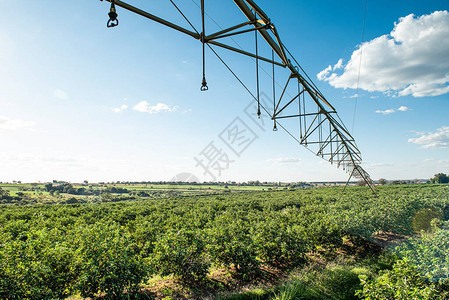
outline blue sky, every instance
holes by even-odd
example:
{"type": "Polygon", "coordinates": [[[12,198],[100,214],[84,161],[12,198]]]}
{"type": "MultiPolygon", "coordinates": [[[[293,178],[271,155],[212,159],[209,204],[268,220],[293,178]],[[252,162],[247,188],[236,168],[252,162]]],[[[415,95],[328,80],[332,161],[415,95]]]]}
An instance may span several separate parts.
{"type": "MultiPolygon", "coordinates": [[[[29,0],[14,1],[0,0],[0,156],[0,181],[44,181],[56,179],[72,181],[169,180],[179,173],[188,172],[205,181],[214,179],[195,161],[214,146],[227,166],[215,180],[305,181],[346,180],[348,176],[345,172],[316,157],[282,131],[272,132],[270,123],[264,125],[246,113],[252,99],[211,52],[207,52],[207,70],[208,92],[200,93],[202,71],[200,42],[119,8],[120,25],[112,30],[106,28],[109,3],[94,0],[37,2],[29,0]],[[223,141],[221,133],[236,122],[243,122],[252,132],[251,139],[234,153],[223,141]]],[[[334,105],[343,121],[352,132],[362,153],[364,167],[373,178],[402,179],[428,178],[439,172],[449,173],[449,18],[446,1],[368,1],[358,98],[354,118],[356,73],[358,69],[365,1],[259,1],[258,4],[269,16],[277,28],[284,43],[330,102],[334,105]]],[[[222,28],[245,20],[233,1],[206,1],[206,11],[222,28]]],[[[133,1],[129,3],[188,28],[168,0],[158,1],[133,1]]],[[[254,91],[254,61],[219,49],[220,54],[254,91]]],[[[175,1],[197,27],[200,21],[196,0],[175,1]]],[[[205,30],[216,31],[218,26],[207,17],[205,30]]],[[[268,96],[271,92],[271,86],[263,83],[261,89],[268,96]]],[[[268,64],[261,64],[263,70],[272,70],[268,64]]],[[[241,44],[247,47],[247,39],[240,39],[241,44]]]]}

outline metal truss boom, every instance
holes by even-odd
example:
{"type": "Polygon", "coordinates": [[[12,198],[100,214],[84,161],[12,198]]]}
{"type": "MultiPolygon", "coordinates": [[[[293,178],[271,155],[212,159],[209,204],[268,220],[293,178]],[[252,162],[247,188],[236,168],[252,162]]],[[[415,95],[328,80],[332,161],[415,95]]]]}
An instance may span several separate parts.
{"type": "MultiPolygon", "coordinates": [[[[375,192],[375,186],[368,173],[360,166],[362,161],[361,154],[352,136],[341,121],[335,109],[314,84],[281,41],[278,31],[266,13],[252,0],[232,0],[248,20],[209,35],[204,32],[204,0],[201,0],[202,32],[198,32],[186,17],[179,11],[190,25],[194,31],[187,29],[128,4],[119,0],[105,0],[125,9],[192,37],[203,43],[203,85],[202,90],[207,90],[204,74],[204,45],[220,47],[255,59],[258,72],[258,60],[273,64],[273,71],[275,65],[288,70],[290,74],[279,99],[275,99],[276,94],[274,90],[275,81],[273,76],[273,111],[269,114],[274,123],[274,130],[277,130],[276,124],[279,120],[294,119],[299,120],[299,136],[297,137],[288,132],[294,139],[320,157],[327,160],[332,164],[336,163],[338,167],[343,167],[350,175],[363,180],[375,192]],[[251,32],[256,32],[256,52],[254,53],[228,45],[217,40],[245,34],[251,32]],[[263,38],[272,50],[272,57],[268,58],[258,55],[257,40],[258,33],[263,38]],[[293,81],[297,82],[298,91],[284,103],[285,92],[293,81]],[[298,110],[287,115],[283,115],[287,110],[293,108],[298,110]]],[[[259,105],[259,91],[257,97],[253,96],[259,105]]],[[[257,86],[259,86],[259,79],[257,75],[257,86]]]]}

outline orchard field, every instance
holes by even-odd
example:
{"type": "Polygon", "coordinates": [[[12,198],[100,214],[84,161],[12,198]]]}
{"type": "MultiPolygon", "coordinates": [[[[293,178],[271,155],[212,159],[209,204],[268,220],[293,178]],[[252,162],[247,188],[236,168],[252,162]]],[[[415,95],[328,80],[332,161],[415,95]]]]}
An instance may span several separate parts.
{"type": "Polygon", "coordinates": [[[193,196],[223,192],[260,191],[282,189],[292,187],[311,187],[311,185],[306,183],[287,184],[275,183],[262,183],[255,181],[241,184],[233,182],[231,183],[200,183],[166,182],[147,182],[143,183],[129,182],[88,183],[86,180],[84,183],[73,184],[68,182],[62,182],[54,180],[52,183],[40,183],[22,184],[21,182],[7,183],[0,183],[0,204],[14,204],[18,205],[35,204],[64,204],[114,202],[130,200],[138,200],[142,198],[160,199],[181,196],[193,196]]]}
{"type": "Polygon", "coordinates": [[[130,201],[99,203],[12,205],[2,205],[0,213],[0,299],[79,299],[85,297],[115,299],[177,299],[182,298],[209,299],[389,299],[447,299],[449,264],[449,236],[446,222],[449,218],[449,186],[433,184],[379,186],[377,197],[367,187],[349,187],[343,195],[341,187],[314,189],[292,189],[276,191],[252,191],[228,192],[161,199],[138,197],[130,201]],[[389,238],[401,242],[389,243],[389,238]]]}

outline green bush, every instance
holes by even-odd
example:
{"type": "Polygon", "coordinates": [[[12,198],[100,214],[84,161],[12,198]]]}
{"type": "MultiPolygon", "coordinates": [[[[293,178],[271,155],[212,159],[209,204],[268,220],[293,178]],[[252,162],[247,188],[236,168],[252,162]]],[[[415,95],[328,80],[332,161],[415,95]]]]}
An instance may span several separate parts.
{"type": "Polygon", "coordinates": [[[0,298],[5,299],[45,299],[64,298],[71,294],[74,280],[76,275],[73,268],[73,253],[70,245],[66,242],[61,242],[57,240],[62,232],[55,230],[50,230],[42,229],[40,230],[33,230],[26,233],[22,233],[20,239],[11,240],[6,242],[4,238],[0,250],[0,298]]]}
{"type": "Polygon", "coordinates": [[[412,223],[413,228],[416,233],[420,233],[422,231],[429,232],[431,229],[431,221],[434,219],[441,219],[443,215],[442,212],[439,211],[433,208],[424,208],[420,210],[413,216],[412,223]]]}
{"type": "Polygon", "coordinates": [[[239,217],[226,214],[218,218],[214,224],[208,231],[209,243],[208,248],[208,252],[213,262],[224,267],[229,268],[234,267],[237,272],[237,275],[247,278],[254,276],[259,270],[260,261],[256,259],[257,255],[252,236],[249,231],[250,227],[241,219],[239,217]]]}
{"type": "Polygon", "coordinates": [[[146,275],[147,271],[143,262],[138,256],[137,250],[133,247],[130,234],[117,224],[99,223],[78,228],[74,233],[75,239],[74,243],[76,247],[75,256],[75,269],[78,275],[75,288],[83,297],[91,297],[99,293],[106,293],[106,297],[113,298],[121,297],[123,292],[134,293],[138,290],[138,285],[146,275]]]}
{"type": "Polygon", "coordinates": [[[410,264],[407,258],[404,258],[397,261],[394,265],[392,270],[387,270],[381,271],[379,276],[374,279],[370,279],[365,275],[360,275],[359,277],[362,283],[363,289],[358,292],[358,296],[362,296],[366,299],[402,299],[406,300],[413,299],[431,299],[436,296],[437,290],[434,285],[428,282],[417,270],[416,266],[410,264]]]}
{"type": "Polygon", "coordinates": [[[278,219],[272,219],[265,222],[261,222],[255,225],[252,231],[253,238],[258,257],[264,262],[276,267],[285,266],[296,266],[305,261],[305,254],[307,246],[297,226],[290,226],[289,224],[283,223],[278,219]]]}
{"type": "MultiPolygon", "coordinates": [[[[365,276],[360,277],[363,284],[363,290],[359,293],[369,299],[414,299],[445,299],[449,298],[448,278],[449,276],[449,230],[443,222],[443,228],[438,228],[439,222],[433,221],[429,226],[433,229],[420,237],[412,238],[395,249],[396,253],[402,258],[397,260],[392,270],[381,272],[379,277],[373,279],[369,279],[365,276]]],[[[432,215],[432,210],[425,210],[425,216],[432,215]]]]}
{"type": "Polygon", "coordinates": [[[445,223],[442,228],[437,228],[438,222],[432,222],[433,233],[428,233],[419,238],[413,238],[397,248],[396,251],[402,256],[406,257],[410,262],[416,266],[417,270],[423,275],[435,282],[442,281],[449,279],[449,228],[445,227],[449,225],[449,221],[445,223]]]}
{"type": "Polygon", "coordinates": [[[200,231],[196,232],[188,230],[180,230],[176,232],[170,231],[159,237],[154,246],[154,251],[151,256],[150,263],[152,270],[156,273],[163,276],[173,274],[187,281],[197,281],[205,278],[207,274],[210,263],[205,258],[205,243],[203,234],[200,231]]]}

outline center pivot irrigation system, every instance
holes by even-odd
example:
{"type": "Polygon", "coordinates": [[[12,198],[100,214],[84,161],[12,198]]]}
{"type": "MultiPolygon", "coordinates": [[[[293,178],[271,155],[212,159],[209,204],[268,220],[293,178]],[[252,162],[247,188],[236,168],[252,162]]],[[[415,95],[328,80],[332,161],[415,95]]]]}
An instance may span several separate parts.
{"type": "Polygon", "coordinates": [[[326,99],[282,42],[276,28],[269,18],[253,0],[233,0],[244,16],[243,22],[220,30],[211,34],[206,34],[205,27],[205,9],[204,0],[200,0],[200,5],[193,1],[198,6],[201,13],[201,32],[199,32],[173,0],[169,0],[193,31],[180,26],[123,2],[119,0],[104,0],[111,3],[107,27],[114,27],[118,25],[118,17],[116,6],[120,7],[178,31],[202,42],[203,74],[201,91],[209,90],[206,79],[205,54],[206,46],[226,67],[254,99],[257,103],[257,114],[260,118],[262,108],[269,115],[273,123],[273,130],[277,131],[279,126],[298,142],[316,155],[342,168],[350,175],[348,182],[353,177],[364,180],[374,193],[375,186],[369,175],[360,165],[362,161],[361,154],[352,136],[339,117],[335,109],[326,99]],[[252,92],[217,53],[216,48],[221,48],[250,57],[256,62],[256,93],[252,92]],[[273,98],[272,108],[261,101],[259,71],[261,63],[269,63],[272,67],[271,73],[273,98]],[[246,36],[252,32],[255,46],[252,50],[243,49],[234,39],[238,36],[246,36]],[[271,50],[271,57],[265,57],[259,54],[258,40],[261,36],[271,50]],[[281,68],[289,72],[285,85],[279,85],[275,78],[276,68],[281,68]],[[295,133],[289,130],[280,122],[294,121],[295,133]],[[280,92],[275,90],[277,86],[281,87],[280,92]],[[230,45],[231,40],[236,46],[230,45]]]}

